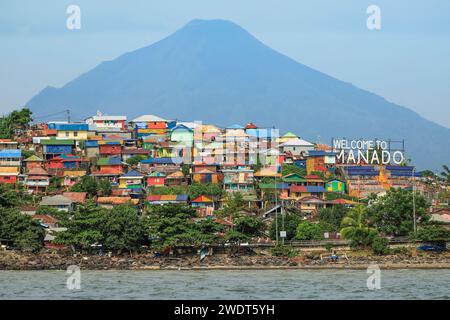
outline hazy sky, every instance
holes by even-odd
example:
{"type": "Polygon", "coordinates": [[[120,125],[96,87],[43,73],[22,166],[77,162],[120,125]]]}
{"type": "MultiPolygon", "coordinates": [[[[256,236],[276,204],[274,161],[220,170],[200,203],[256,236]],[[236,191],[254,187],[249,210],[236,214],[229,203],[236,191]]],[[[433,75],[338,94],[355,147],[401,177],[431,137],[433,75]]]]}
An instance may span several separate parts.
{"type": "Polygon", "coordinates": [[[388,100],[411,108],[426,118],[450,128],[450,1],[446,0],[313,0],[309,1],[293,0],[167,0],[161,1],[141,0],[70,0],[0,0],[0,114],[22,106],[35,94],[48,85],[60,87],[75,77],[89,70],[102,61],[112,59],[124,53],[152,43],[170,34],[194,18],[209,19],[221,18],[231,20],[240,25],[268,45],[302,63],[357,86],[381,95],[388,100]],[[66,28],[67,8],[71,3],[81,7],[81,30],[70,30],[66,28]],[[381,30],[368,30],[366,26],[367,8],[371,3],[381,8],[381,30]]]}

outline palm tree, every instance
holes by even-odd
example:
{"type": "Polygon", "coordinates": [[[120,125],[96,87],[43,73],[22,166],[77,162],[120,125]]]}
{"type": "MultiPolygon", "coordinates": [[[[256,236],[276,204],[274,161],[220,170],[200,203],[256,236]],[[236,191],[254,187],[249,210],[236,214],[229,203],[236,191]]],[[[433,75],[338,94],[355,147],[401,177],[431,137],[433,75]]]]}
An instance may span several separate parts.
{"type": "Polygon", "coordinates": [[[442,166],[443,170],[441,173],[441,175],[448,184],[450,184],[450,170],[448,166],[446,165],[444,165],[442,166]]]}
{"type": "Polygon", "coordinates": [[[376,230],[370,227],[368,222],[366,210],[365,206],[359,205],[349,211],[343,219],[341,223],[341,228],[340,232],[343,238],[351,241],[350,245],[353,247],[363,246],[367,246],[370,242],[371,237],[376,234],[376,230]]]}

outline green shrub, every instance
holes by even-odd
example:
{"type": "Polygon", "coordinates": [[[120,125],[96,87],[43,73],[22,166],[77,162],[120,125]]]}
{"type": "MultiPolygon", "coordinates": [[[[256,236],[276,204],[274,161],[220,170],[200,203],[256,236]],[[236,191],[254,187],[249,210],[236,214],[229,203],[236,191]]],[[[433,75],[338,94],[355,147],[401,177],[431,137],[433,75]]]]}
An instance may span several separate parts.
{"type": "Polygon", "coordinates": [[[281,245],[279,245],[271,249],[271,254],[274,256],[290,257],[294,257],[298,255],[298,251],[290,247],[285,246],[281,245]]]}
{"type": "Polygon", "coordinates": [[[372,250],[373,250],[374,254],[379,255],[385,255],[389,253],[390,251],[389,247],[389,243],[388,239],[379,236],[375,236],[373,239],[371,246],[372,250]]]}

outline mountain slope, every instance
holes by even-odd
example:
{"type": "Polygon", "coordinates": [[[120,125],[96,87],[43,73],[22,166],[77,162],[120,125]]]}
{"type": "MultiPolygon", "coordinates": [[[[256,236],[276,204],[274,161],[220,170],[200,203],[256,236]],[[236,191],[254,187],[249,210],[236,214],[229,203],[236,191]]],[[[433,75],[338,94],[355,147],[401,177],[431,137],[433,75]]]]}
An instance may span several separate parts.
{"type": "Polygon", "coordinates": [[[230,22],[221,20],[193,20],[177,32],[154,44],[123,55],[112,61],[104,62],[60,88],[48,87],[31,99],[28,105],[38,114],[58,112],[68,107],[81,117],[91,115],[98,109],[109,114],[126,114],[131,118],[141,114],[153,113],[168,118],[188,120],[200,120],[224,126],[235,123],[252,121],[261,126],[275,126],[284,132],[293,131],[305,138],[316,141],[320,135],[320,140],[329,143],[331,137],[406,139],[407,156],[422,168],[436,168],[450,159],[450,130],[426,120],[409,109],[393,104],[378,96],[309,68],[269,48],[238,26],[230,22]]]}

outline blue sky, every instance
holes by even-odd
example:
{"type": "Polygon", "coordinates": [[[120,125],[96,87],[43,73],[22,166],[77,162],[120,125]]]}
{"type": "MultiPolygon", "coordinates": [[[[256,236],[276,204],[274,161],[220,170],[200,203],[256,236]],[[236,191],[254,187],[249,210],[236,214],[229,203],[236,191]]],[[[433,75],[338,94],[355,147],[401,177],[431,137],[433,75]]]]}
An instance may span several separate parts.
{"type": "Polygon", "coordinates": [[[312,1],[290,0],[248,0],[244,1],[228,0],[167,0],[163,1],[113,0],[39,0],[1,0],[0,5],[0,114],[23,105],[35,94],[48,85],[59,87],[105,60],[110,60],[124,53],[150,44],[170,34],[193,19],[228,19],[240,25],[268,45],[300,62],[337,78],[378,94],[393,102],[410,108],[426,118],[450,128],[450,1],[446,0],[340,0],[316,0],[312,1]],[[366,9],[370,4],[378,5],[381,10],[382,30],[368,30],[366,26],[366,9]],[[71,30],[66,29],[66,9],[71,3],[81,7],[81,30],[71,30]]]}

